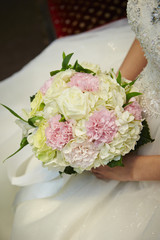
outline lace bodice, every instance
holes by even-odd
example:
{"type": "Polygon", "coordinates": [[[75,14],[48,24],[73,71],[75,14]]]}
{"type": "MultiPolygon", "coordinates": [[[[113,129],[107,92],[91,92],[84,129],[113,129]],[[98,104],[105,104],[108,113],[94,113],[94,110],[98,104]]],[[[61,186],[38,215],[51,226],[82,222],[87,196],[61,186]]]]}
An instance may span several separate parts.
{"type": "Polygon", "coordinates": [[[145,115],[149,115],[155,117],[160,117],[160,58],[160,0],[129,0],[128,3],[127,10],[128,20],[131,25],[131,27],[135,33],[137,38],[140,42],[143,49],[148,62],[147,66],[145,68],[140,75],[138,80],[137,85],[144,94],[141,98],[141,102],[144,109],[145,115]]]}

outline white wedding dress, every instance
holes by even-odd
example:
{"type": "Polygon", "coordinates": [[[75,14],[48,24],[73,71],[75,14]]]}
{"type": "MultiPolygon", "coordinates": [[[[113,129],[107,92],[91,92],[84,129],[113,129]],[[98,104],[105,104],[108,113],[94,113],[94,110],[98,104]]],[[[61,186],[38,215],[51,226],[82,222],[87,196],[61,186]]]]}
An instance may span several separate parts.
{"type": "MultiPolygon", "coordinates": [[[[7,240],[9,235],[12,222],[11,207],[11,203],[15,195],[15,189],[10,186],[6,176],[6,167],[10,179],[13,185],[22,186],[18,191],[14,203],[14,217],[11,240],[45,240],[104,240],[108,239],[113,240],[160,240],[160,182],[135,182],[103,181],[96,178],[92,173],[88,172],[75,176],[64,175],[63,177],[59,176],[57,172],[42,168],[41,162],[34,158],[32,154],[31,149],[27,146],[26,148],[9,160],[0,168],[1,192],[0,209],[1,213],[0,228],[0,239],[7,240]]],[[[14,109],[15,111],[20,113],[21,109],[29,105],[29,96],[33,95],[37,90],[49,76],[49,71],[60,68],[61,58],[61,54],[64,50],[67,53],[74,52],[73,60],[87,61],[100,64],[103,70],[108,70],[113,67],[117,70],[125,56],[134,39],[135,35],[131,30],[126,20],[121,20],[97,29],[93,31],[57,40],[53,43],[35,59],[19,72],[14,75],[0,84],[0,101],[14,109]]],[[[141,102],[144,108],[144,113],[150,126],[151,134],[155,141],[142,147],[137,154],[144,155],[160,155],[160,34],[160,13],[158,0],[129,0],[128,5],[128,17],[134,30],[144,49],[149,63],[140,76],[137,84],[144,93],[141,102]]],[[[2,138],[0,140],[1,157],[2,159],[16,150],[21,137],[19,128],[15,126],[13,119],[5,109],[0,108],[1,124],[0,129],[2,138]]]]}

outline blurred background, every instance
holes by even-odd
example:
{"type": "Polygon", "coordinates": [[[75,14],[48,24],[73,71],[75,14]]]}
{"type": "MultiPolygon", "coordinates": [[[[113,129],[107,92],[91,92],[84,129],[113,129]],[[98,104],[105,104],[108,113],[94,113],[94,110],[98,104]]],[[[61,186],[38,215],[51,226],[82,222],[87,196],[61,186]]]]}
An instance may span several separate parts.
{"type": "Polygon", "coordinates": [[[1,81],[18,71],[26,64],[35,57],[55,39],[69,35],[78,34],[78,33],[87,31],[106,24],[113,21],[126,17],[126,8],[127,0],[13,0],[1,0],[0,11],[0,23],[1,27],[0,46],[0,81],[1,81]]]}

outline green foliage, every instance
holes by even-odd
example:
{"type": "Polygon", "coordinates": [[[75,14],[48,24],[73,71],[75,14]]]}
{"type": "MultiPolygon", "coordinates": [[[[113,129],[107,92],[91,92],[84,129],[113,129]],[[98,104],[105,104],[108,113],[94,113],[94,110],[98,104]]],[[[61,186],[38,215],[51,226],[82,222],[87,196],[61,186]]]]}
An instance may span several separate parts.
{"type": "Polygon", "coordinates": [[[126,107],[126,106],[132,104],[130,103],[134,103],[132,102],[133,101],[129,102],[123,105],[123,108],[126,107]]]}
{"type": "Polygon", "coordinates": [[[136,150],[141,146],[148,143],[151,143],[155,140],[151,138],[150,133],[149,127],[147,122],[145,119],[142,123],[143,127],[142,132],[141,130],[140,138],[137,143],[135,149],[136,150]]]}
{"type": "Polygon", "coordinates": [[[54,70],[56,71],[52,71],[51,70],[50,75],[53,76],[62,71],[63,70],[54,70]]]}
{"type": "Polygon", "coordinates": [[[76,71],[76,72],[91,73],[91,74],[95,75],[95,73],[89,69],[85,68],[84,68],[79,64],[77,60],[76,61],[73,66],[70,64],[69,63],[71,58],[73,54],[73,53],[67,55],[63,52],[62,58],[63,56],[62,68],[59,70],[55,70],[50,72],[50,75],[53,76],[62,71],[64,71],[68,69],[72,69],[76,71]]]}
{"type": "Polygon", "coordinates": [[[42,102],[40,105],[39,110],[40,111],[42,111],[44,109],[45,105],[46,104],[42,102]]]}
{"type": "Polygon", "coordinates": [[[73,69],[77,72],[90,73],[94,75],[95,75],[95,73],[89,69],[85,68],[84,68],[79,64],[77,60],[76,61],[72,68],[73,69]]]}
{"type": "Polygon", "coordinates": [[[142,93],[138,92],[129,92],[131,93],[127,93],[126,96],[126,100],[127,102],[133,97],[140,95],[142,95],[142,93]]]}
{"type": "Polygon", "coordinates": [[[130,81],[129,83],[122,81],[122,78],[120,70],[118,74],[116,81],[117,79],[117,82],[120,86],[124,88],[128,86],[131,87],[133,84],[134,86],[134,84],[137,80],[136,78],[134,81],[130,81]]]}
{"type": "Polygon", "coordinates": [[[136,79],[127,84],[130,86],[134,85],[134,83],[138,80],[136,79]]]}
{"type": "Polygon", "coordinates": [[[30,96],[30,101],[31,103],[34,99],[36,95],[35,93],[34,95],[30,96]]]}
{"type": "Polygon", "coordinates": [[[63,114],[61,114],[61,120],[60,118],[59,122],[65,122],[66,120],[63,114]]]}
{"type": "Polygon", "coordinates": [[[33,127],[37,127],[37,122],[39,122],[43,120],[43,117],[39,116],[35,116],[33,117],[28,119],[28,124],[32,126],[33,127]]]}
{"type": "Polygon", "coordinates": [[[69,62],[73,54],[73,53],[67,55],[67,57],[63,51],[63,56],[62,69],[66,70],[67,69],[70,67],[69,64],[69,62]]]}
{"type": "Polygon", "coordinates": [[[121,72],[119,71],[117,79],[116,79],[118,84],[121,86],[122,86],[121,83],[122,85],[122,81],[121,72]]]}
{"type": "Polygon", "coordinates": [[[73,167],[69,166],[67,166],[64,170],[63,172],[58,172],[61,174],[65,173],[71,175],[72,174],[76,174],[77,173],[74,169],[73,167]]]}
{"type": "Polygon", "coordinates": [[[25,120],[21,117],[15,112],[10,108],[3,104],[0,104],[2,106],[7,109],[10,113],[21,120],[25,122],[28,122],[25,120]]]}
{"type": "Polygon", "coordinates": [[[25,137],[21,140],[20,144],[20,148],[15,152],[6,158],[3,162],[4,162],[8,159],[15,155],[16,154],[28,144],[27,137],[25,137]]]}
{"type": "Polygon", "coordinates": [[[124,165],[122,161],[123,159],[121,155],[120,160],[118,160],[118,161],[113,159],[112,161],[107,164],[107,166],[111,167],[112,168],[118,166],[124,167],[124,165]]]}

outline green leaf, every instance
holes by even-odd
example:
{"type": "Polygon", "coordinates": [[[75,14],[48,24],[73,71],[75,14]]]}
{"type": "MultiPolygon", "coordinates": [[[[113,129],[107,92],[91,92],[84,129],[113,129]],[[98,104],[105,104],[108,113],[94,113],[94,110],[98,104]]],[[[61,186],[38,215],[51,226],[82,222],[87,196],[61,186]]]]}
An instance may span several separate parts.
{"type": "Polygon", "coordinates": [[[119,71],[118,75],[116,81],[117,79],[117,83],[121,86],[121,72],[119,71]]]}
{"type": "Polygon", "coordinates": [[[82,66],[77,62],[79,61],[76,61],[73,67],[73,69],[77,72],[90,73],[94,75],[96,74],[91,70],[86,68],[84,68],[82,66]]]}
{"type": "MultiPolygon", "coordinates": [[[[111,78],[113,79],[114,78],[112,73],[109,73],[111,78]]],[[[108,73],[107,74],[108,76],[108,73]]]]}
{"type": "Polygon", "coordinates": [[[43,119],[43,117],[39,116],[35,116],[33,117],[28,119],[28,124],[34,127],[37,127],[36,124],[37,121],[42,121],[43,119]]]}
{"type": "Polygon", "coordinates": [[[130,86],[134,85],[134,83],[138,80],[136,79],[127,84],[130,86]]]}
{"type": "Polygon", "coordinates": [[[78,64],[78,60],[76,60],[72,68],[75,70],[78,64]]]}
{"type": "Polygon", "coordinates": [[[65,122],[66,120],[63,114],[61,114],[61,120],[60,118],[59,122],[65,122]]]}
{"type": "Polygon", "coordinates": [[[142,132],[141,130],[140,138],[137,143],[135,147],[135,151],[136,150],[141,146],[148,143],[151,143],[155,140],[151,138],[150,133],[149,127],[147,122],[145,119],[142,123],[143,127],[142,132]]]}
{"type": "Polygon", "coordinates": [[[40,105],[39,110],[40,111],[42,111],[44,109],[45,105],[46,104],[42,102],[40,105]]]}
{"type": "Polygon", "coordinates": [[[9,156],[4,160],[2,161],[4,162],[8,159],[15,155],[17,153],[22,149],[28,144],[27,137],[25,137],[21,140],[20,147],[16,152],[15,152],[9,156]]]}
{"type": "Polygon", "coordinates": [[[1,105],[5,108],[12,114],[16,117],[20,119],[25,122],[28,122],[21,117],[15,112],[10,108],[5,105],[0,103],[0,105],[1,105]]]}
{"type": "Polygon", "coordinates": [[[28,143],[27,137],[25,137],[21,140],[20,145],[21,149],[22,148],[26,146],[28,143]]]}
{"type": "Polygon", "coordinates": [[[123,83],[121,86],[124,88],[129,85],[127,84],[129,83],[123,83]]]}
{"type": "Polygon", "coordinates": [[[77,173],[74,169],[73,167],[69,166],[67,166],[64,170],[63,172],[59,172],[60,174],[65,173],[71,175],[72,174],[76,174],[77,173]]]}
{"type": "Polygon", "coordinates": [[[131,93],[127,93],[126,96],[126,100],[127,102],[133,97],[140,95],[142,95],[142,93],[136,92],[129,92],[131,93]]]}
{"type": "Polygon", "coordinates": [[[50,72],[50,76],[53,76],[62,71],[60,70],[55,70],[50,72]]]}
{"type": "Polygon", "coordinates": [[[121,84],[121,85],[124,89],[126,86],[130,86],[130,88],[133,84],[134,86],[134,84],[137,80],[138,79],[131,81],[128,83],[126,82],[121,84]]]}
{"type": "Polygon", "coordinates": [[[64,60],[66,56],[65,52],[64,51],[62,55],[63,59],[64,60]]]}
{"type": "Polygon", "coordinates": [[[132,102],[133,101],[129,102],[123,105],[123,108],[127,107],[125,106],[132,104],[130,103],[134,103],[132,102]]]}
{"type": "Polygon", "coordinates": [[[34,99],[36,95],[37,94],[30,96],[30,101],[31,103],[34,99]]]}
{"type": "Polygon", "coordinates": [[[73,53],[69,54],[68,55],[64,57],[62,64],[62,69],[66,70],[67,68],[68,70],[68,64],[73,54],[73,53]]]}
{"type": "Polygon", "coordinates": [[[107,164],[107,166],[111,167],[112,168],[118,166],[124,167],[124,165],[122,161],[123,159],[121,155],[120,160],[115,160],[113,159],[112,161],[107,164]]]}

